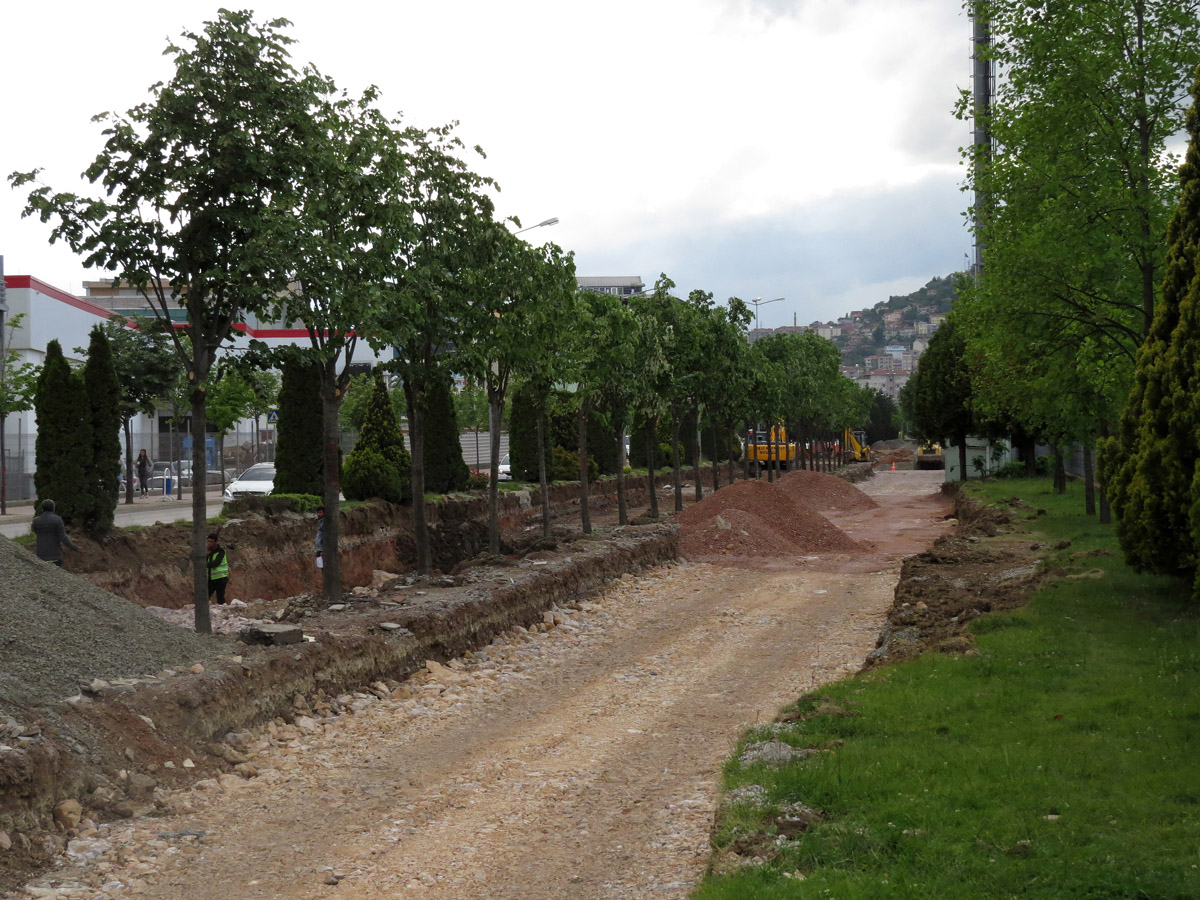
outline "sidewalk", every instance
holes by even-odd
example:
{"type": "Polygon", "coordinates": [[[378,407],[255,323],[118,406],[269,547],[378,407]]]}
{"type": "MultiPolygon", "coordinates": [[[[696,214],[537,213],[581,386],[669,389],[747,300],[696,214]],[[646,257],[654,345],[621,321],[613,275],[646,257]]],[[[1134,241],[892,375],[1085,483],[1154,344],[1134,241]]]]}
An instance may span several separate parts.
{"type": "MultiPolygon", "coordinates": [[[[190,488],[185,488],[184,500],[151,495],[145,498],[135,495],[133,505],[126,504],[123,493],[115,512],[115,524],[119,527],[134,525],[152,525],[160,522],[191,521],[192,499],[190,488]]],[[[11,538],[30,533],[30,522],[36,514],[32,501],[7,502],[8,514],[0,516],[0,534],[11,538]]],[[[223,504],[222,491],[214,488],[207,493],[207,518],[219,514],[223,504]]]]}

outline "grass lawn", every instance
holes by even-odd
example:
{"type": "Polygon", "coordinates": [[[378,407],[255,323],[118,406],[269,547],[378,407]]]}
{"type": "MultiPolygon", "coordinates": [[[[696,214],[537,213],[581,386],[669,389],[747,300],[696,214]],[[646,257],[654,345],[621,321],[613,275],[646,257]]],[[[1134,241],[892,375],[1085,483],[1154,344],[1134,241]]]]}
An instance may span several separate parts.
{"type": "Polygon", "coordinates": [[[725,807],[713,836],[716,848],[759,847],[765,862],[706,879],[693,896],[704,900],[762,898],[1200,898],[1200,610],[1180,581],[1134,574],[1122,561],[1112,528],[1083,515],[1082,487],[1075,484],[1064,498],[1052,495],[1048,480],[1008,480],[974,486],[986,499],[1017,496],[1049,514],[1018,526],[1039,529],[1029,540],[1073,542],[1048,560],[1063,573],[1047,582],[1026,608],[972,621],[979,655],[956,657],[932,653],[911,663],[878,669],[806,696],[787,712],[798,721],[750,731],[740,744],[771,739],[826,751],[780,768],[727,762],[726,788],[757,784],[767,790],[767,807],[745,802],[725,807]],[[823,818],[792,839],[778,835],[777,817],[791,806],[817,809],[823,818]],[[1112,555],[1082,556],[1088,551],[1109,551],[1112,555]]]}

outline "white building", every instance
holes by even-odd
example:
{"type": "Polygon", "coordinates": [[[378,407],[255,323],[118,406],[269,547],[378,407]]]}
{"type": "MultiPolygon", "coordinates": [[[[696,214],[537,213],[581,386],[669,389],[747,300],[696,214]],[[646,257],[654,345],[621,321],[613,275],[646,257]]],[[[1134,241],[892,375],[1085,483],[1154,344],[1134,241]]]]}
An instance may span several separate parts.
{"type": "MultiPolygon", "coordinates": [[[[6,276],[8,320],[22,315],[19,329],[6,329],[7,346],[17,352],[18,361],[42,366],[49,341],[58,340],[69,363],[82,366],[85,357],[75,349],[87,350],[91,329],[114,315],[136,311],[147,316],[154,314],[145,302],[128,291],[114,289],[111,281],[85,283],[86,297],[74,296],[30,275],[6,276]]],[[[32,496],[36,420],[33,410],[8,416],[4,424],[5,465],[9,498],[20,499],[32,496]]],[[[131,423],[131,441],[134,455],[144,446],[153,458],[169,458],[171,445],[177,441],[190,448],[190,438],[178,436],[187,424],[173,425],[168,409],[160,409],[155,416],[138,415],[131,423]]],[[[254,337],[270,346],[311,345],[306,329],[251,321],[235,325],[234,339],[224,349],[228,352],[246,348],[254,337]]],[[[251,436],[265,443],[273,441],[273,427],[258,429],[251,420],[243,421],[235,434],[226,437],[226,449],[246,442],[251,436]]],[[[353,362],[369,368],[378,358],[364,342],[358,342],[353,362]]],[[[211,466],[218,465],[212,434],[207,441],[211,466]]],[[[124,453],[124,433],[120,436],[124,453]]],[[[180,452],[177,443],[172,451],[180,452]]]]}

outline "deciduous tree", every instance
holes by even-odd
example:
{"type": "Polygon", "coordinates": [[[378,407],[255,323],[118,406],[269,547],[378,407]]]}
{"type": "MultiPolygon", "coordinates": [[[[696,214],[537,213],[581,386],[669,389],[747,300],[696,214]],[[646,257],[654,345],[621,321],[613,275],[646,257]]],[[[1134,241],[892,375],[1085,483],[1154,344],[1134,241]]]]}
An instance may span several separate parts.
{"type": "MultiPolygon", "coordinates": [[[[84,174],[104,188],[104,197],[87,197],[35,187],[25,210],[56,221],[51,240],[64,239],[90,265],[113,271],[148,298],[156,315],[169,323],[173,309],[184,308],[187,325],[170,333],[190,387],[194,471],[205,471],[206,383],[219,347],[230,338],[232,326],[247,313],[264,313],[288,285],[293,269],[297,177],[307,165],[320,83],[300,76],[290,63],[284,19],[256,23],[251,13],[223,10],[198,33],[184,31],[183,40],[166,48],[176,67],[172,78],[151,87],[152,99],[121,115],[107,115],[106,145],[84,174]]],[[[205,562],[206,502],[203,490],[193,492],[192,557],[196,631],[211,632],[205,562]]],[[[34,182],[36,171],[12,176],[15,186],[34,182]]]]}

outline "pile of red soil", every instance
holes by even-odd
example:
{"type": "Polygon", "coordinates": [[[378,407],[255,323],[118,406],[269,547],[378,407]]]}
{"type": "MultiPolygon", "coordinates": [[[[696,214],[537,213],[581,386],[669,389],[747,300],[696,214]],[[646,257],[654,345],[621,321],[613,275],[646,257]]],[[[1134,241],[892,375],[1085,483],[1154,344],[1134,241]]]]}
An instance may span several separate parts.
{"type": "Polygon", "coordinates": [[[786,474],[775,483],[786,496],[817,510],[831,510],[841,512],[856,512],[879,508],[879,504],[858,488],[838,476],[809,470],[798,470],[786,474]]]}
{"type": "Polygon", "coordinates": [[[740,557],[785,557],[814,552],[854,552],[862,548],[810,505],[787,495],[780,486],[762,481],[744,481],[721,489],[681,512],[678,517],[681,527],[679,548],[682,556],[693,560],[734,561],[740,557]]]}

